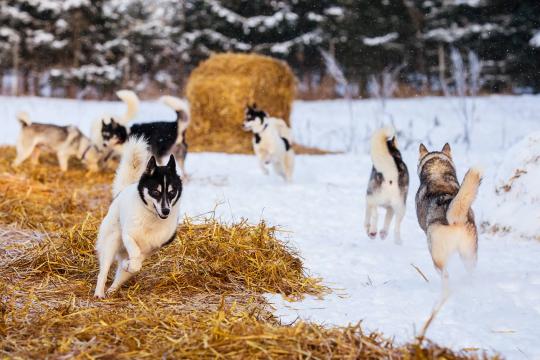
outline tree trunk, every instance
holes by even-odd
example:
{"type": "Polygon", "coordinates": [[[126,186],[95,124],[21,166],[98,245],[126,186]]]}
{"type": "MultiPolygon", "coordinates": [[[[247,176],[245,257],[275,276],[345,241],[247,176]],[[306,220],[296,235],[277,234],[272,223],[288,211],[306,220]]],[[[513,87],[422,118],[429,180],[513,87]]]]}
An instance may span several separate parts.
{"type": "Polygon", "coordinates": [[[19,86],[18,87],[19,80],[18,76],[19,74],[20,58],[19,53],[20,49],[20,45],[19,42],[15,42],[13,46],[12,54],[12,58],[13,70],[11,96],[15,96],[19,95],[19,90],[18,92],[19,86]]]}
{"type": "Polygon", "coordinates": [[[439,79],[442,91],[444,96],[449,96],[449,92],[446,80],[446,75],[445,54],[444,47],[442,43],[439,43],[438,48],[438,52],[439,74],[439,79]]]}

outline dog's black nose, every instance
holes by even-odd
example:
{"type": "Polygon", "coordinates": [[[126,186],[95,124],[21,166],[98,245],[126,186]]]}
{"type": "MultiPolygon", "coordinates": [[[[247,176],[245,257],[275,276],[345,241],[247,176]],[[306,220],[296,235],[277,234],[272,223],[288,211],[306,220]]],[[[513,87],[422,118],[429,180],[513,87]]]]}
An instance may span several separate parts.
{"type": "Polygon", "coordinates": [[[169,208],[168,208],[162,208],[162,211],[163,215],[167,216],[168,214],[169,216],[170,210],[169,208]]]}

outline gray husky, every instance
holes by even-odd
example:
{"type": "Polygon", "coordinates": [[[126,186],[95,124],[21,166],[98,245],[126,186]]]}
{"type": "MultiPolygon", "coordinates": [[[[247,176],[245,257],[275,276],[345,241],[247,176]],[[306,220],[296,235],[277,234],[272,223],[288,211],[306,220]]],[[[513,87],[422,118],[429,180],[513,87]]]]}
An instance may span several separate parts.
{"type": "Polygon", "coordinates": [[[430,152],[422,143],[419,150],[418,174],[420,178],[420,186],[416,195],[416,208],[419,224],[426,234],[434,266],[442,273],[443,277],[447,276],[446,267],[448,259],[455,250],[459,253],[466,266],[470,271],[475,266],[477,258],[477,247],[478,239],[473,210],[471,206],[476,197],[482,176],[480,169],[472,168],[465,174],[461,187],[458,181],[448,142],[439,153],[439,151],[430,152]]]}
{"type": "Polygon", "coordinates": [[[31,157],[32,164],[38,164],[41,148],[48,148],[53,150],[56,154],[62,171],[67,171],[69,159],[74,156],[81,160],[89,170],[94,172],[99,170],[100,153],[96,146],[75,126],[59,126],[51,124],[32,123],[27,113],[21,112],[16,116],[22,127],[16,144],[17,156],[13,163],[14,168],[18,166],[27,159],[31,157]]]}
{"type": "Polygon", "coordinates": [[[401,244],[400,231],[400,224],[405,214],[407,197],[409,184],[409,176],[407,167],[403,161],[398,148],[395,132],[392,128],[388,127],[376,131],[372,137],[371,142],[371,154],[373,165],[367,190],[366,203],[365,228],[370,238],[375,238],[377,234],[378,207],[382,207],[386,209],[386,213],[383,228],[380,232],[380,238],[385,239],[388,233],[390,223],[395,214],[394,239],[397,244],[401,244]]]}

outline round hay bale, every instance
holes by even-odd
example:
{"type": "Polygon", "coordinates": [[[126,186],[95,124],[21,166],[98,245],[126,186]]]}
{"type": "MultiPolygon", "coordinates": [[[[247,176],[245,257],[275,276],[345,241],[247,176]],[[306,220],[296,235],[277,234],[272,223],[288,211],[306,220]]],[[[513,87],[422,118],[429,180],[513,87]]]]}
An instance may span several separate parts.
{"type": "Polygon", "coordinates": [[[193,150],[217,151],[243,153],[252,151],[250,136],[241,130],[246,105],[256,103],[259,108],[263,109],[271,116],[282,118],[288,123],[291,110],[292,102],[295,96],[295,78],[289,66],[284,62],[270,57],[252,54],[241,54],[225,53],[214,55],[200,64],[190,75],[186,89],[186,94],[189,101],[192,120],[189,131],[189,143],[193,150]]]}

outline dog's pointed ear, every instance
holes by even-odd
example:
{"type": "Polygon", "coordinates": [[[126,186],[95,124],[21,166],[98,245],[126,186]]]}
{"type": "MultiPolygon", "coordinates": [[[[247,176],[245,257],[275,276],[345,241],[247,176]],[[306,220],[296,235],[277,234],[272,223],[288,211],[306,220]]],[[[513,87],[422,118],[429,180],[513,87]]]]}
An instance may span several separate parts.
{"type": "Polygon", "coordinates": [[[398,147],[397,137],[395,136],[393,136],[391,140],[391,143],[393,147],[397,149],[398,147]]]}
{"type": "Polygon", "coordinates": [[[451,149],[449,144],[447,143],[446,142],[442,149],[442,152],[449,157],[451,157],[451,149]]]}
{"type": "Polygon", "coordinates": [[[257,106],[255,102],[253,102],[252,108],[255,109],[257,108],[257,106]]]}
{"type": "Polygon", "coordinates": [[[421,158],[425,156],[429,152],[425,145],[422,142],[419,147],[419,158],[421,158]]]}
{"type": "Polygon", "coordinates": [[[170,170],[175,171],[176,169],[176,162],[175,158],[173,154],[171,154],[168,161],[167,166],[170,170]]]}
{"type": "Polygon", "coordinates": [[[152,175],[154,172],[157,166],[156,160],[154,156],[151,156],[151,157],[148,162],[147,165],[145,172],[145,174],[150,175],[152,175]]]}
{"type": "Polygon", "coordinates": [[[102,117],[101,121],[102,127],[105,126],[106,126],[104,119],[102,117]]]}

